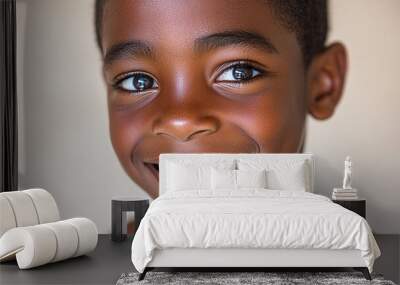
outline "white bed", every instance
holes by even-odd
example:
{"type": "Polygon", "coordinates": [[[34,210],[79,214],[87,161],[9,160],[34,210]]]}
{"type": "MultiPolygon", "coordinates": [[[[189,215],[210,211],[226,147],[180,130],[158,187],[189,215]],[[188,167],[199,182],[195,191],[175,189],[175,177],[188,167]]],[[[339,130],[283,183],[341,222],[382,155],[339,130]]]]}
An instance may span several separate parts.
{"type": "MultiPolygon", "coordinates": [[[[324,196],[313,194],[315,166],[312,154],[203,154],[161,154],[159,161],[160,176],[159,181],[160,196],[152,202],[136,233],[132,245],[132,261],[137,270],[142,273],[140,280],[149,269],[157,267],[264,267],[354,267],[362,270],[366,278],[370,278],[374,260],[381,254],[366,220],[354,213],[334,203],[324,196]],[[277,176],[283,183],[280,187],[271,175],[268,179],[276,190],[254,187],[215,189],[215,181],[211,190],[202,184],[208,179],[216,179],[201,171],[193,177],[184,170],[192,167],[215,166],[222,169],[241,169],[255,172],[260,165],[272,169],[277,165],[283,166],[284,171],[277,176]],[[304,166],[305,172],[304,182],[291,168],[300,163],[304,166]],[[180,163],[183,167],[177,175],[167,168],[180,163]],[[194,184],[186,190],[184,182],[194,184]],[[293,189],[278,189],[289,184],[293,189]],[[304,189],[295,188],[300,184],[304,183],[304,189]],[[288,179],[299,180],[295,183],[289,183],[288,179]],[[232,168],[229,161],[233,162],[232,168]]],[[[239,182],[237,176],[235,182],[239,182]]]]}

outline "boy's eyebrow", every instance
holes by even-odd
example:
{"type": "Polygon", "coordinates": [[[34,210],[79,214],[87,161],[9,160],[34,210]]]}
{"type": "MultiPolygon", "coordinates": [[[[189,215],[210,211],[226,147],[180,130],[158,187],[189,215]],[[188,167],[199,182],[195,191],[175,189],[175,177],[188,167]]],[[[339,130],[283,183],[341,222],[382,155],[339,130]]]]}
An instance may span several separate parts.
{"type": "MultiPolygon", "coordinates": [[[[237,45],[261,49],[269,53],[279,53],[276,47],[272,44],[271,40],[257,33],[243,30],[232,30],[230,31],[225,31],[208,35],[195,39],[193,49],[197,53],[201,53],[226,46],[237,45]]],[[[141,57],[146,57],[155,58],[155,53],[154,49],[150,44],[145,41],[139,40],[132,40],[120,43],[114,45],[106,51],[104,58],[104,65],[110,65],[113,61],[124,58],[141,57]]]]}
{"type": "Polygon", "coordinates": [[[114,45],[106,51],[104,58],[104,64],[107,65],[111,64],[113,61],[124,58],[131,57],[154,57],[154,51],[150,44],[146,43],[145,41],[139,40],[131,40],[125,42],[119,43],[114,45]]]}
{"type": "Polygon", "coordinates": [[[195,40],[194,50],[199,53],[207,51],[221,47],[232,45],[241,45],[246,47],[250,47],[262,49],[269,53],[278,53],[277,49],[272,43],[270,39],[263,36],[257,33],[243,30],[233,30],[229,31],[225,31],[209,35],[199,38],[195,40]]]}

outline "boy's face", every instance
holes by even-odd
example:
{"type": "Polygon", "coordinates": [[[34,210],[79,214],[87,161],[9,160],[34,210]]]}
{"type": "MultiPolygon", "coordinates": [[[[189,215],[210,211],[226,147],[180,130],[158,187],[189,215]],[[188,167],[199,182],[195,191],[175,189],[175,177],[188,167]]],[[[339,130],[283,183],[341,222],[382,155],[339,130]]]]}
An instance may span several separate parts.
{"type": "Polygon", "coordinates": [[[305,121],[307,110],[307,82],[302,53],[296,37],[277,21],[265,1],[195,0],[122,0],[107,2],[104,10],[102,40],[104,60],[104,76],[107,83],[111,140],[117,155],[126,173],[154,199],[158,194],[158,172],[151,163],[158,163],[158,154],[175,152],[184,153],[214,152],[237,153],[287,153],[300,151],[303,145],[305,121]]]}

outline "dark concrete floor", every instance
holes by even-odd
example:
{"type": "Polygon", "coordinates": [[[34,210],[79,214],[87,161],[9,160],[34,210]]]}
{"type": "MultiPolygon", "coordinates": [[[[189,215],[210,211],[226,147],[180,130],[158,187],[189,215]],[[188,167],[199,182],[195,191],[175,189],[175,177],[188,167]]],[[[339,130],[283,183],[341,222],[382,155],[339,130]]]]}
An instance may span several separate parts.
{"type": "Polygon", "coordinates": [[[374,235],[381,251],[381,256],[376,261],[374,265],[374,272],[380,273],[384,275],[385,279],[391,280],[397,284],[400,284],[400,235],[374,235]]]}
{"type": "Polygon", "coordinates": [[[134,268],[130,258],[131,243],[131,239],[118,243],[111,241],[110,235],[99,235],[98,245],[94,251],[86,256],[82,256],[26,270],[19,270],[15,261],[0,264],[0,284],[66,284],[115,284],[119,277],[122,273],[134,271],[134,268]]]}
{"type": "MultiPolygon", "coordinates": [[[[121,274],[125,272],[135,271],[130,259],[130,251],[132,238],[120,243],[111,242],[109,235],[100,235],[98,245],[95,251],[87,256],[83,256],[27,270],[19,270],[15,261],[0,264],[0,285],[13,284],[115,284],[121,274]]],[[[385,278],[393,281],[399,284],[400,264],[399,266],[400,252],[400,235],[376,235],[376,239],[382,251],[382,256],[375,262],[374,272],[384,274],[385,278]]]]}

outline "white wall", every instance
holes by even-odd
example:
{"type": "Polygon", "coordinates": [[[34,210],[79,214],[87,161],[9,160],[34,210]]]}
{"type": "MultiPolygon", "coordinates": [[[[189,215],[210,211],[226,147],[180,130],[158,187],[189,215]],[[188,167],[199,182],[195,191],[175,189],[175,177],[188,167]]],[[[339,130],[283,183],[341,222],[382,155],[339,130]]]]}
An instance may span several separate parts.
{"type": "MultiPolygon", "coordinates": [[[[113,152],[109,137],[105,87],[101,77],[100,56],[95,46],[93,22],[92,0],[67,1],[59,0],[17,0],[18,32],[25,33],[24,41],[19,41],[18,65],[22,80],[19,84],[20,114],[20,168],[21,188],[39,186],[48,190],[55,196],[63,217],[85,216],[95,221],[101,233],[110,232],[110,198],[116,195],[126,195],[147,196],[124,173],[113,152]]],[[[306,151],[316,153],[318,169],[316,185],[319,193],[329,195],[332,188],[341,184],[343,161],[348,153],[354,158],[354,184],[368,200],[367,213],[370,224],[376,233],[400,233],[400,198],[399,161],[400,129],[399,118],[400,96],[397,85],[400,62],[400,38],[398,30],[400,26],[400,1],[394,0],[379,1],[373,0],[334,0],[331,12],[332,18],[332,28],[331,39],[341,39],[349,49],[350,67],[345,94],[334,117],[324,122],[309,119],[306,151]]]]}

